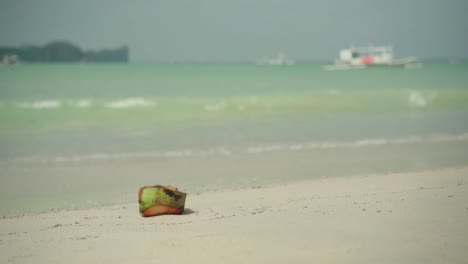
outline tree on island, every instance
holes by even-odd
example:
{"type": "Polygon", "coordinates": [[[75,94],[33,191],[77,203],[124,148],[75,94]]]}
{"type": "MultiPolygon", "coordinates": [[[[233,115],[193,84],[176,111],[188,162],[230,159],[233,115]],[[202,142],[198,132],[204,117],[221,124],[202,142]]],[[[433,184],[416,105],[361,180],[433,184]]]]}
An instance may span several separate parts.
{"type": "Polygon", "coordinates": [[[42,61],[53,62],[68,62],[79,61],[83,59],[83,53],[80,48],[71,44],[67,42],[53,42],[46,45],[40,50],[41,54],[42,61]]]}

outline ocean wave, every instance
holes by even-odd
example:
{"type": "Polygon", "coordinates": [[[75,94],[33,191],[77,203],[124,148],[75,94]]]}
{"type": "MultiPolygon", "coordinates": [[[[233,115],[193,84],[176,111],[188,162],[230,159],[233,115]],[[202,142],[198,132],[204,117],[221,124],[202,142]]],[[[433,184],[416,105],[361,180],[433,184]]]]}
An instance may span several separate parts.
{"type": "Polygon", "coordinates": [[[36,156],[17,158],[10,161],[17,163],[42,163],[46,164],[51,163],[73,163],[93,161],[111,161],[133,159],[158,158],[172,158],[195,157],[225,156],[229,156],[233,153],[227,149],[223,148],[208,148],[210,149],[196,150],[185,149],[181,150],[158,151],[138,152],[108,153],[99,153],[80,155],[46,157],[36,156]]]}
{"type": "Polygon", "coordinates": [[[92,102],[91,100],[86,99],[83,99],[79,100],[77,102],[73,102],[72,104],[77,107],[80,108],[87,108],[91,106],[92,102]]]}
{"type": "Polygon", "coordinates": [[[223,110],[227,107],[227,103],[225,101],[221,101],[213,104],[207,104],[204,106],[204,110],[209,111],[216,111],[223,110]]]}
{"type": "Polygon", "coordinates": [[[129,152],[115,153],[97,153],[81,155],[45,157],[40,156],[22,157],[6,161],[9,163],[21,163],[25,164],[36,163],[44,164],[63,163],[73,163],[99,161],[114,161],[136,159],[175,158],[183,158],[194,157],[198,158],[215,157],[228,157],[234,155],[255,155],[272,152],[286,152],[307,151],[333,149],[354,149],[379,146],[392,145],[423,144],[449,142],[468,141],[468,132],[456,135],[446,134],[437,134],[429,136],[413,136],[389,139],[381,138],[368,138],[349,141],[335,141],[309,142],[289,144],[280,144],[276,143],[250,146],[244,148],[232,149],[224,147],[217,147],[202,149],[186,149],[159,151],[129,152]]]}
{"type": "Polygon", "coordinates": [[[430,93],[432,94],[426,95],[425,95],[420,92],[415,91],[411,91],[408,96],[408,99],[410,106],[422,108],[428,106],[428,104],[438,95],[434,92],[430,93]]]}
{"type": "Polygon", "coordinates": [[[251,154],[285,150],[290,151],[315,150],[342,148],[361,148],[374,146],[391,145],[400,145],[407,144],[428,143],[450,142],[461,141],[468,141],[468,133],[457,135],[439,134],[426,137],[420,136],[414,136],[390,139],[380,138],[361,139],[353,141],[335,141],[313,142],[297,144],[277,144],[253,146],[248,148],[246,152],[251,154]]]}
{"type": "Polygon", "coordinates": [[[46,109],[59,108],[62,106],[62,102],[57,100],[40,100],[42,101],[25,102],[17,103],[17,106],[21,108],[40,109],[46,109]]]}
{"type": "MultiPolygon", "coordinates": [[[[90,108],[93,104],[93,100],[89,99],[65,100],[48,99],[44,100],[29,101],[11,102],[1,102],[0,106],[7,106],[11,104],[19,108],[28,109],[38,110],[49,109],[58,109],[62,107],[90,108]]],[[[132,97],[108,102],[104,102],[103,107],[107,108],[118,109],[130,108],[143,107],[152,107],[158,104],[154,101],[143,98],[137,97],[132,97]]]]}
{"type": "Polygon", "coordinates": [[[135,97],[136,98],[128,98],[121,100],[113,101],[107,104],[106,105],[107,108],[121,109],[125,108],[144,107],[151,107],[156,105],[156,103],[152,101],[143,98],[139,98],[135,97]]]}
{"type": "Polygon", "coordinates": [[[14,103],[15,106],[21,108],[40,110],[45,109],[56,109],[60,108],[64,106],[71,106],[81,108],[87,108],[91,106],[92,102],[91,100],[87,99],[80,99],[76,101],[70,100],[65,101],[49,99],[47,100],[40,100],[28,102],[18,102],[14,103]]]}

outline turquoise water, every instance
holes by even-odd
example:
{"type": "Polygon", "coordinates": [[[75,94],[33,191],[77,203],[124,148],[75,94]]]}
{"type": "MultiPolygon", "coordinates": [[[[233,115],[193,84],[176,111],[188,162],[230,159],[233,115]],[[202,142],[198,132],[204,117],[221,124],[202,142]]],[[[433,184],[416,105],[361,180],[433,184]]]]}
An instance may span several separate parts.
{"type": "Polygon", "coordinates": [[[301,64],[288,67],[262,66],[242,64],[195,64],[191,65],[125,64],[39,64],[0,68],[0,195],[1,215],[61,208],[74,208],[135,201],[137,188],[143,185],[172,184],[191,194],[226,189],[244,188],[318,178],[406,171],[468,165],[468,65],[428,64],[419,69],[377,69],[346,71],[325,71],[319,64],[301,64]]]}

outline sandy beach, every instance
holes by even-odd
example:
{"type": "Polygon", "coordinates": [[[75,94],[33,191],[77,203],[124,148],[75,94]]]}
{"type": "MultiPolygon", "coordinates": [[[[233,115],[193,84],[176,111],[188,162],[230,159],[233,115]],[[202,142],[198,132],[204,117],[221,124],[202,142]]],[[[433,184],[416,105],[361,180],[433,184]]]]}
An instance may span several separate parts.
{"type": "Polygon", "coordinates": [[[9,263],[284,263],[288,262],[303,263],[468,263],[468,172],[468,167],[395,174],[373,175],[325,179],[282,185],[188,195],[185,214],[179,216],[171,215],[148,218],[143,218],[138,214],[138,202],[118,206],[28,214],[0,219],[0,263],[9,263]]]}

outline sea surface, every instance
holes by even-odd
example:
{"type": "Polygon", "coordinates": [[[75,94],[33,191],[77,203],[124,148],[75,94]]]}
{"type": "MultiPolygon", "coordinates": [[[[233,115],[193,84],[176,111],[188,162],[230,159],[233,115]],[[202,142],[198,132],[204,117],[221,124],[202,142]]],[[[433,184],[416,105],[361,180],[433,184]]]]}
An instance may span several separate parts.
{"type": "Polygon", "coordinates": [[[137,203],[137,191],[140,186],[162,184],[175,186],[189,194],[186,206],[190,207],[190,195],[227,189],[251,188],[320,178],[427,170],[468,165],[468,64],[427,64],[417,69],[383,68],[343,71],[326,71],[321,64],[299,64],[291,66],[264,66],[245,64],[22,64],[12,67],[0,66],[0,215],[10,215],[50,210],[89,207],[132,202],[137,203]]]}

